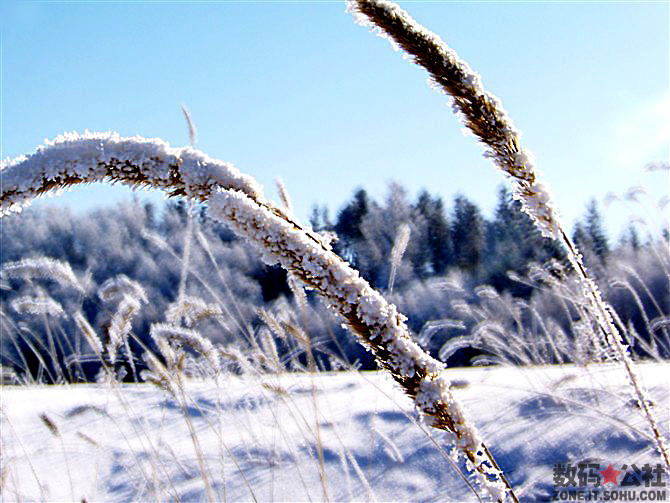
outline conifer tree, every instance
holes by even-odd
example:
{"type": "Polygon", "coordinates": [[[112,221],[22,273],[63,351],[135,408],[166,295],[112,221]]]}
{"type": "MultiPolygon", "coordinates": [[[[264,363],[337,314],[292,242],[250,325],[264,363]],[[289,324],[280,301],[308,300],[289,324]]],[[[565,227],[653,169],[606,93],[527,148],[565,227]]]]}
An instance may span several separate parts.
{"type": "Polygon", "coordinates": [[[475,272],[478,268],[482,258],[484,246],[484,220],[478,207],[467,199],[465,196],[457,195],[454,199],[454,205],[451,222],[451,235],[453,244],[455,260],[457,266],[469,272],[475,272]]]}
{"type": "Polygon", "coordinates": [[[603,260],[606,258],[610,251],[608,240],[603,224],[603,220],[597,205],[596,199],[591,199],[587,207],[587,213],[585,219],[585,229],[592,244],[594,253],[603,260]]]}
{"type": "Polygon", "coordinates": [[[432,198],[428,192],[424,190],[419,195],[416,205],[416,211],[426,219],[426,245],[429,255],[429,263],[432,274],[438,275],[443,273],[454,260],[453,255],[453,247],[450,234],[448,222],[445,214],[444,205],[442,199],[438,197],[432,198]]]}
{"type": "Polygon", "coordinates": [[[363,235],[361,230],[361,226],[363,219],[368,212],[369,199],[366,191],[361,188],[356,191],[352,200],[339,211],[334,229],[338,237],[338,241],[335,246],[335,251],[355,266],[357,266],[355,250],[355,243],[363,239],[363,235]]]}

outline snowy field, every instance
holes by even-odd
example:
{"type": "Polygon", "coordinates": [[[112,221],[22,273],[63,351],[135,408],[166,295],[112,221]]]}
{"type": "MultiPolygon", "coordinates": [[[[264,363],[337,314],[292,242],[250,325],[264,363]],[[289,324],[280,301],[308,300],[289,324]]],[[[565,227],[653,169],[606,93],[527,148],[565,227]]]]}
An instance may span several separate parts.
{"type": "MultiPolygon", "coordinates": [[[[188,382],[183,397],[176,399],[152,385],[86,385],[25,387],[4,386],[2,392],[2,501],[204,501],[207,497],[204,470],[216,501],[478,501],[449,458],[444,435],[417,422],[411,403],[383,374],[346,372],[335,374],[229,377],[218,382],[188,382]]],[[[610,463],[620,471],[622,465],[658,464],[646,427],[620,369],[595,364],[587,368],[565,367],[455,369],[448,371],[456,397],[461,400],[523,501],[551,500],[556,463],[596,462],[603,471],[610,463]]],[[[650,390],[663,432],[668,433],[670,364],[647,364],[639,366],[643,381],[650,390]]]]}

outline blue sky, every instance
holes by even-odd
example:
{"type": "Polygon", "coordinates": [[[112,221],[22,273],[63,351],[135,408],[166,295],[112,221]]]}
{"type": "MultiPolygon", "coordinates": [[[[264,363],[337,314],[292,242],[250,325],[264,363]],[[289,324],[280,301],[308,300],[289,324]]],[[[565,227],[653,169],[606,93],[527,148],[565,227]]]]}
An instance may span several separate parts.
{"type": "MultiPolygon", "coordinates": [[[[421,187],[443,197],[449,206],[456,191],[474,200],[490,215],[502,177],[482,155],[482,148],[464,134],[445,97],[429,89],[425,73],[392,50],[387,42],[353,23],[342,2],[46,2],[0,1],[2,111],[2,158],[31,153],[43,140],[68,130],[117,131],[121,134],[159,137],[178,147],[189,141],[179,104],[187,104],[198,129],[198,148],[257,177],[275,200],[274,178],[281,176],[291,195],[298,215],[306,219],[313,203],[328,205],[332,216],[357,186],[365,187],[376,199],[383,199],[389,179],[407,186],[412,199],[421,187]]],[[[420,22],[437,33],[481,74],[486,88],[501,99],[554,193],[560,211],[569,226],[581,215],[590,196],[602,201],[608,192],[622,193],[633,185],[645,185],[654,201],[669,193],[668,172],[645,173],[646,162],[669,159],[670,129],[669,52],[670,3],[665,2],[400,2],[420,22]]],[[[115,204],[130,193],[120,187],[89,186],[46,201],[50,204],[69,204],[80,210],[103,204],[115,204]]],[[[612,233],[625,225],[627,212],[617,203],[605,211],[612,233]]],[[[140,191],[139,196],[161,201],[160,195],[140,191]]]]}

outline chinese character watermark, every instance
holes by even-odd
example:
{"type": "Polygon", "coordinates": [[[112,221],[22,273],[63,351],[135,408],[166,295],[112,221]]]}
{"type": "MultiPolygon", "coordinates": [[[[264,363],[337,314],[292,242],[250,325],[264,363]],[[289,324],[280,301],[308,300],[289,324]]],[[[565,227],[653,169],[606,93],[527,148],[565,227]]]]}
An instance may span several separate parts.
{"type": "Polygon", "coordinates": [[[664,466],[660,464],[652,465],[648,463],[639,466],[634,463],[617,465],[618,469],[611,463],[604,464],[592,462],[586,463],[558,463],[553,466],[553,482],[552,501],[670,501],[670,497],[667,487],[667,473],[664,466]]]}

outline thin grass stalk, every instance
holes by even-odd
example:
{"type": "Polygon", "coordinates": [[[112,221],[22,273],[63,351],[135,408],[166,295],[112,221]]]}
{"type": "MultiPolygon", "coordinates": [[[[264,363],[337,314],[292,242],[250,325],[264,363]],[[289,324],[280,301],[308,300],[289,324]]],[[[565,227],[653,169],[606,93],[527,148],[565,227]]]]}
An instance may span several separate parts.
{"type": "MultiPolygon", "coordinates": [[[[23,368],[27,377],[30,373],[29,370],[29,366],[24,354],[19,345],[17,339],[13,334],[19,332],[19,329],[11,318],[7,316],[3,309],[0,308],[0,317],[2,321],[0,321],[0,330],[3,336],[7,335],[10,339],[18,356],[22,360],[22,365],[16,362],[15,368],[23,368]],[[11,326],[11,328],[7,327],[6,323],[11,326]]],[[[7,353],[2,356],[7,357],[7,353]]]]}
{"type": "Polygon", "coordinates": [[[189,199],[187,207],[187,223],[183,246],[182,267],[180,273],[180,277],[178,291],[178,298],[177,302],[181,303],[183,301],[186,294],[186,287],[190,262],[191,252],[191,247],[193,238],[194,216],[194,207],[193,200],[189,199]]]}
{"type": "Polygon", "coordinates": [[[395,46],[399,46],[414,58],[414,62],[426,69],[435,85],[452,97],[452,107],[464,123],[485,146],[485,156],[493,159],[494,163],[514,180],[514,197],[521,202],[522,211],[529,216],[545,237],[549,237],[560,243],[567,252],[568,259],[579,277],[583,294],[604,338],[622,363],[655,439],[657,450],[670,470],[670,457],[654,413],[647,404],[648,395],[637,376],[626,346],[613,322],[609,307],[602,298],[599,290],[583,263],[581,254],[566,232],[554,207],[547,187],[539,181],[538,173],[533,164],[531,154],[520,147],[519,134],[497,98],[484,90],[479,76],[451,49],[435,34],[427,30],[396,4],[385,0],[354,0],[347,3],[359,23],[375,28],[395,46]]]}
{"type": "MultiPolygon", "coordinates": [[[[30,330],[26,330],[26,337],[21,338],[31,350],[40,363],[40,367],[38,368],[37,375],[34,379],[38,383],[42,383],[42,377],[45,372],[52,383],[57,383],[58,379],[50,371],[42,354],[38,349],[37,346],[41,346],[45,353],[49,352],[42,340],[33,334],[30,330]],[[33,344],[28,337],[28,335],[35,340],[36,344],[33,344]]],[[[30,373],[30,369],[28,367],[25,372],[30,373]]]]}
{"type": "MultiPolygon", "coordinates": [[[[219,277],[229,298],[229,304],[232,304],[239,318],[239,320],[232,314],[228,308],[228,303],[224,302],[210,284],[199,275],[197,270],[192,267],[189,268],[189,274],[200,283],[215,300],[218,303],[227,319],[233,322],[238,330],[243,334],[251,346],[257,344],[253,336],[253,332],[249,327],[249,325],[244,323],[244,317],[230,288],[220,268],[208,247],[206,242],[199,229],[195,229],[198,242],[207,254],[219,277]]],[[[154,244],[162,250],[167,251],[176,261],[181,262],[182,258],[163,240],[159,236],[149,233],[142,234],[154,244]]],[[[230,330],[228,327],[219,320],[223,329],[230,330]]]]}
{"type": "Polygon", "coordinates": [[[192,421],[187,405],[187,400],[185,391],[182,385],[178,382],[177,386],[181,395],[178,401],[180,407],[188,429],[194,448],[200,472],[202,476],[206,494],[207,500],[209,503],[213,503],[218,499],[216,499],[212,485],[209,479],[209,471],[206,465],[202,448],[192,421]]]}
{"type": "MultiPolygon", "coordinates": [[[[328,488],[319,417],[319,411],[315,378],[318,371],[316,360],[313,353],[312,341],[307,332],[308,328],[307,303],[305,292],[301,284],[290,274],[287,279],[289,287],[293,294],[300,312],[302,324],[302,330],[296,330],[291,332],[302,332],[303,337],[296,337],[297,340],[303,344],[307,357],[311,383],[311,396],[315,420],[315,427],[316,445],[319,464],[319,473],[323,496],[326,502],[331,500],[328,488]]],[[[291,201],[287,191],[280,179],[277,179],[277,183],[281,196],[282,202],[288,214],[293,214],[291,201]]]]}
{"type": "Polygon", "coordinates": [[[41,413],[39,416],[44,425],[47,427],[52,435],[57,438],[62,452],[71,494],[72,500],[76,500],[75,495],[74,486],[71,469],[62,435],[57,425],[48,417],[46,413],[41,413]]]}

